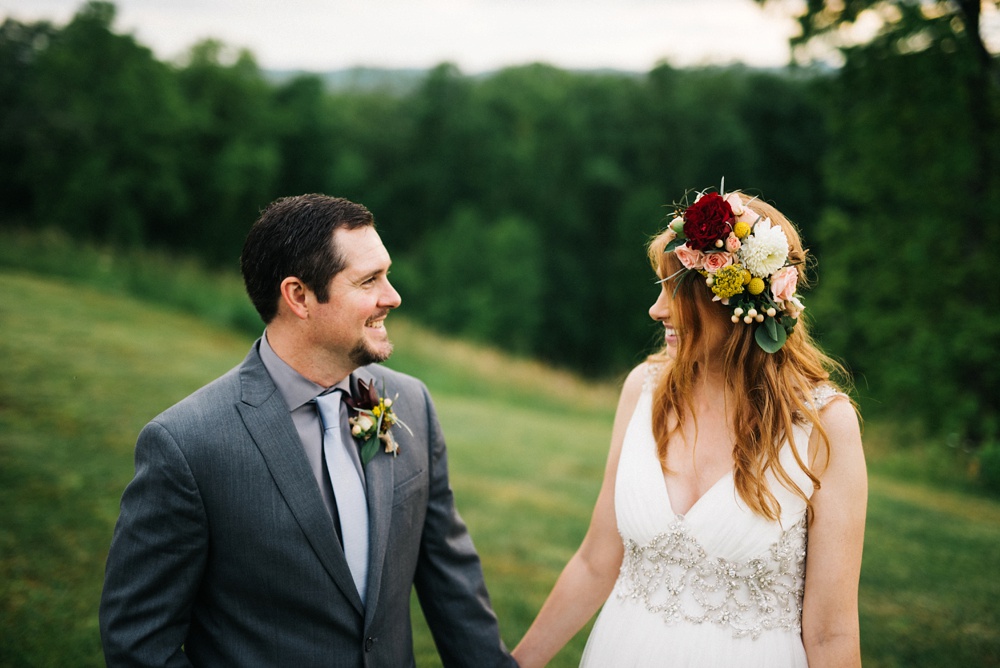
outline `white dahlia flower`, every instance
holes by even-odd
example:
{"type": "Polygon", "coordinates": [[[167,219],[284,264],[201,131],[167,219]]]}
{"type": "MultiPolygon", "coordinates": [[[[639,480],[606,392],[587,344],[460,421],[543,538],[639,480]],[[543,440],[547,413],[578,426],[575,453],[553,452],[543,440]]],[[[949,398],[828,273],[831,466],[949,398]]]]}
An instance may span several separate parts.
{"type": "Polygon", "coordinates": [[[751,235],[744,239],[738,253],[742,265],[754,276],[765,278],[773,274],[783,267],[787,259],[789,250],[787,238],[782,228],[776,225],[772,226],[768,219],[764,219],[756,224],[751,235]]]}

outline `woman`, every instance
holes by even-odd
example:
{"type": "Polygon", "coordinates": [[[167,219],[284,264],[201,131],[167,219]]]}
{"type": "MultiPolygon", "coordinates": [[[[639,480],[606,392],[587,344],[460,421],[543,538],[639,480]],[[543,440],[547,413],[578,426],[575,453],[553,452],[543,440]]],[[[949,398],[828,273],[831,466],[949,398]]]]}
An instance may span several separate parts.
{"type": "Polygon", "coordinates": [[[545,665],[604,603],[582,659],[585,666],[732,666],[788,667],[860,666],[857,594],[867,498],[867,480],[858,419],[853,403],[831,383],[830,372],[843,371],[815,347],[800,316],[804,308],[795,290],[804,283],[805,252],[793,226],[773,207],[738,192],[728,193],[702,193],[691,206],[679,208],[670,226],[650,243],[649,258],[660,279],[660,295],[648,313],[665,328],[664,348],[630,373],[621,392],[604,480],[586,536],[514,654],[522,668],[545,665]]]}

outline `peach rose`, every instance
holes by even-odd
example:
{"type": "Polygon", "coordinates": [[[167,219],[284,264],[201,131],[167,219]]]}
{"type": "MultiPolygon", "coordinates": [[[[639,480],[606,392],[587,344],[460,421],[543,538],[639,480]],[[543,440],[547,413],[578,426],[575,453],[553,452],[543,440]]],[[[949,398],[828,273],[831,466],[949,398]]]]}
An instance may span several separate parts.
{"type": "Polygon", "coordinates": [[[753,210],[749,206],[745,206],[742,213],[736,216],[736,222],[744,222],[752,226],[756,224],[760,220],[765,218],[753,210]]]}
{"type": "Polygon", "coordinates": [[[692,248],[686,243],[677,247],[674,251],[678,259],[685,268],[697,270],[703,268],[705,260],[705,254],[701,251],[692,248]]]}
{"type": "Polygon", "coordinates": [[[739,216],[744,213],[744,206],[743,201],[738,192],[733,192],[728,194],[724,197],[725,201],[729,203],[734,215],[739,216]]]}
{"type": "Polygon", "coordinates": [[[792,298],[796,289],[798,277],[798,272],[796,268],[791,266],[787,266],[780,269],[772,275],[770,279],[771,285],[771,291],[776,301],[785,301],[792,298]]]}
{"type": "Polygon", "coordinates": [[[735,234],[731,233],[726,239],[725,244],[726,251],[730,253],[734,253],[739,250],[742,244],[739,238],[735,234]]]}
{"type": "Polygon", "coordinates": [[[710,273],[714,273],[726,266],[733,264],[733,257],[730,253],[718,252],[705,254],[703,265],[703,268],[710,273]]]}

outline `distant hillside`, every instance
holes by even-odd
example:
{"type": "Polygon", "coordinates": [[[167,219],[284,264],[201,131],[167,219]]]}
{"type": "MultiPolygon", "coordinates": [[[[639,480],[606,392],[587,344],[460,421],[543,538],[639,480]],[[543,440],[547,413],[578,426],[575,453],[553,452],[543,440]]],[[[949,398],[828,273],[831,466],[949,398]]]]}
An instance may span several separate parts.
{"type": "Polygon", "coordinates": [[[311,72],[303,70],[265,70],[264,75],[270,81],[279,84],[300,75],[315,75],[323,79],[329,89],[335,91],[344,90],[359,91],[382,91],[403,94],[409,93],[419,85],[427,75],[428,69],[389,69],[364,67],[319,72],[311,72]]]}
{"type": "MultiPolygon", "coordinates": [[[[370,67],[354,67],[350,68],[317,72],[302,70],[267,70],[263,72],[266,78],[273,83],[280,84],[300,75],[312,75],[319,76],[331,91],[382,91],[402,95],[411,92],[422,82],[429,72],[427,68],[403,68],[399,69],[370,67]]],[[[644,72],[627,71],[608,68],[587,70],[571,70],[579,74],[612,75],[631,77],[645,76],[644,72]]],[[[488,78],[497,72],[488,71],[477,74],[467,75],[473,78],[488,78]]]]}

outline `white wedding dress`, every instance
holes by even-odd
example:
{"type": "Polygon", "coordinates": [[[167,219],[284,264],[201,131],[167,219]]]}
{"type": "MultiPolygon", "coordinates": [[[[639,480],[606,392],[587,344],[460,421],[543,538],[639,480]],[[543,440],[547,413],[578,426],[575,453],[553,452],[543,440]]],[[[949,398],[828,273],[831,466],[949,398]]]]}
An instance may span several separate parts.
{"type": "MultiPolygon", "coordinates": [[[[734,487],[732,472],[718,481],[683,516],[672,511],[651,428],[653,373],[649,373],[625,435],[616,481],[615,506],[619,531],[626,547],[619,577],[593,628],[580,665],[590,668],[636,667],[705,668],[796,668],[808,666],[800,633],[806,550],[805,502],[771,477],[771,490],[781,504],[781,521],[770,521],[752,512],[740,499],[734,487]]],[[[788,442],[781,451],[781,464],[808,497],[814,488],[795,460],[788,442]]],[[[804,462],[808,460],[809,425],[795,427],[793,441],[804,462]]],[[[829,386],[820,386],[813,397],[813,405],[820,408],[837,393],[829,386]]]]}

